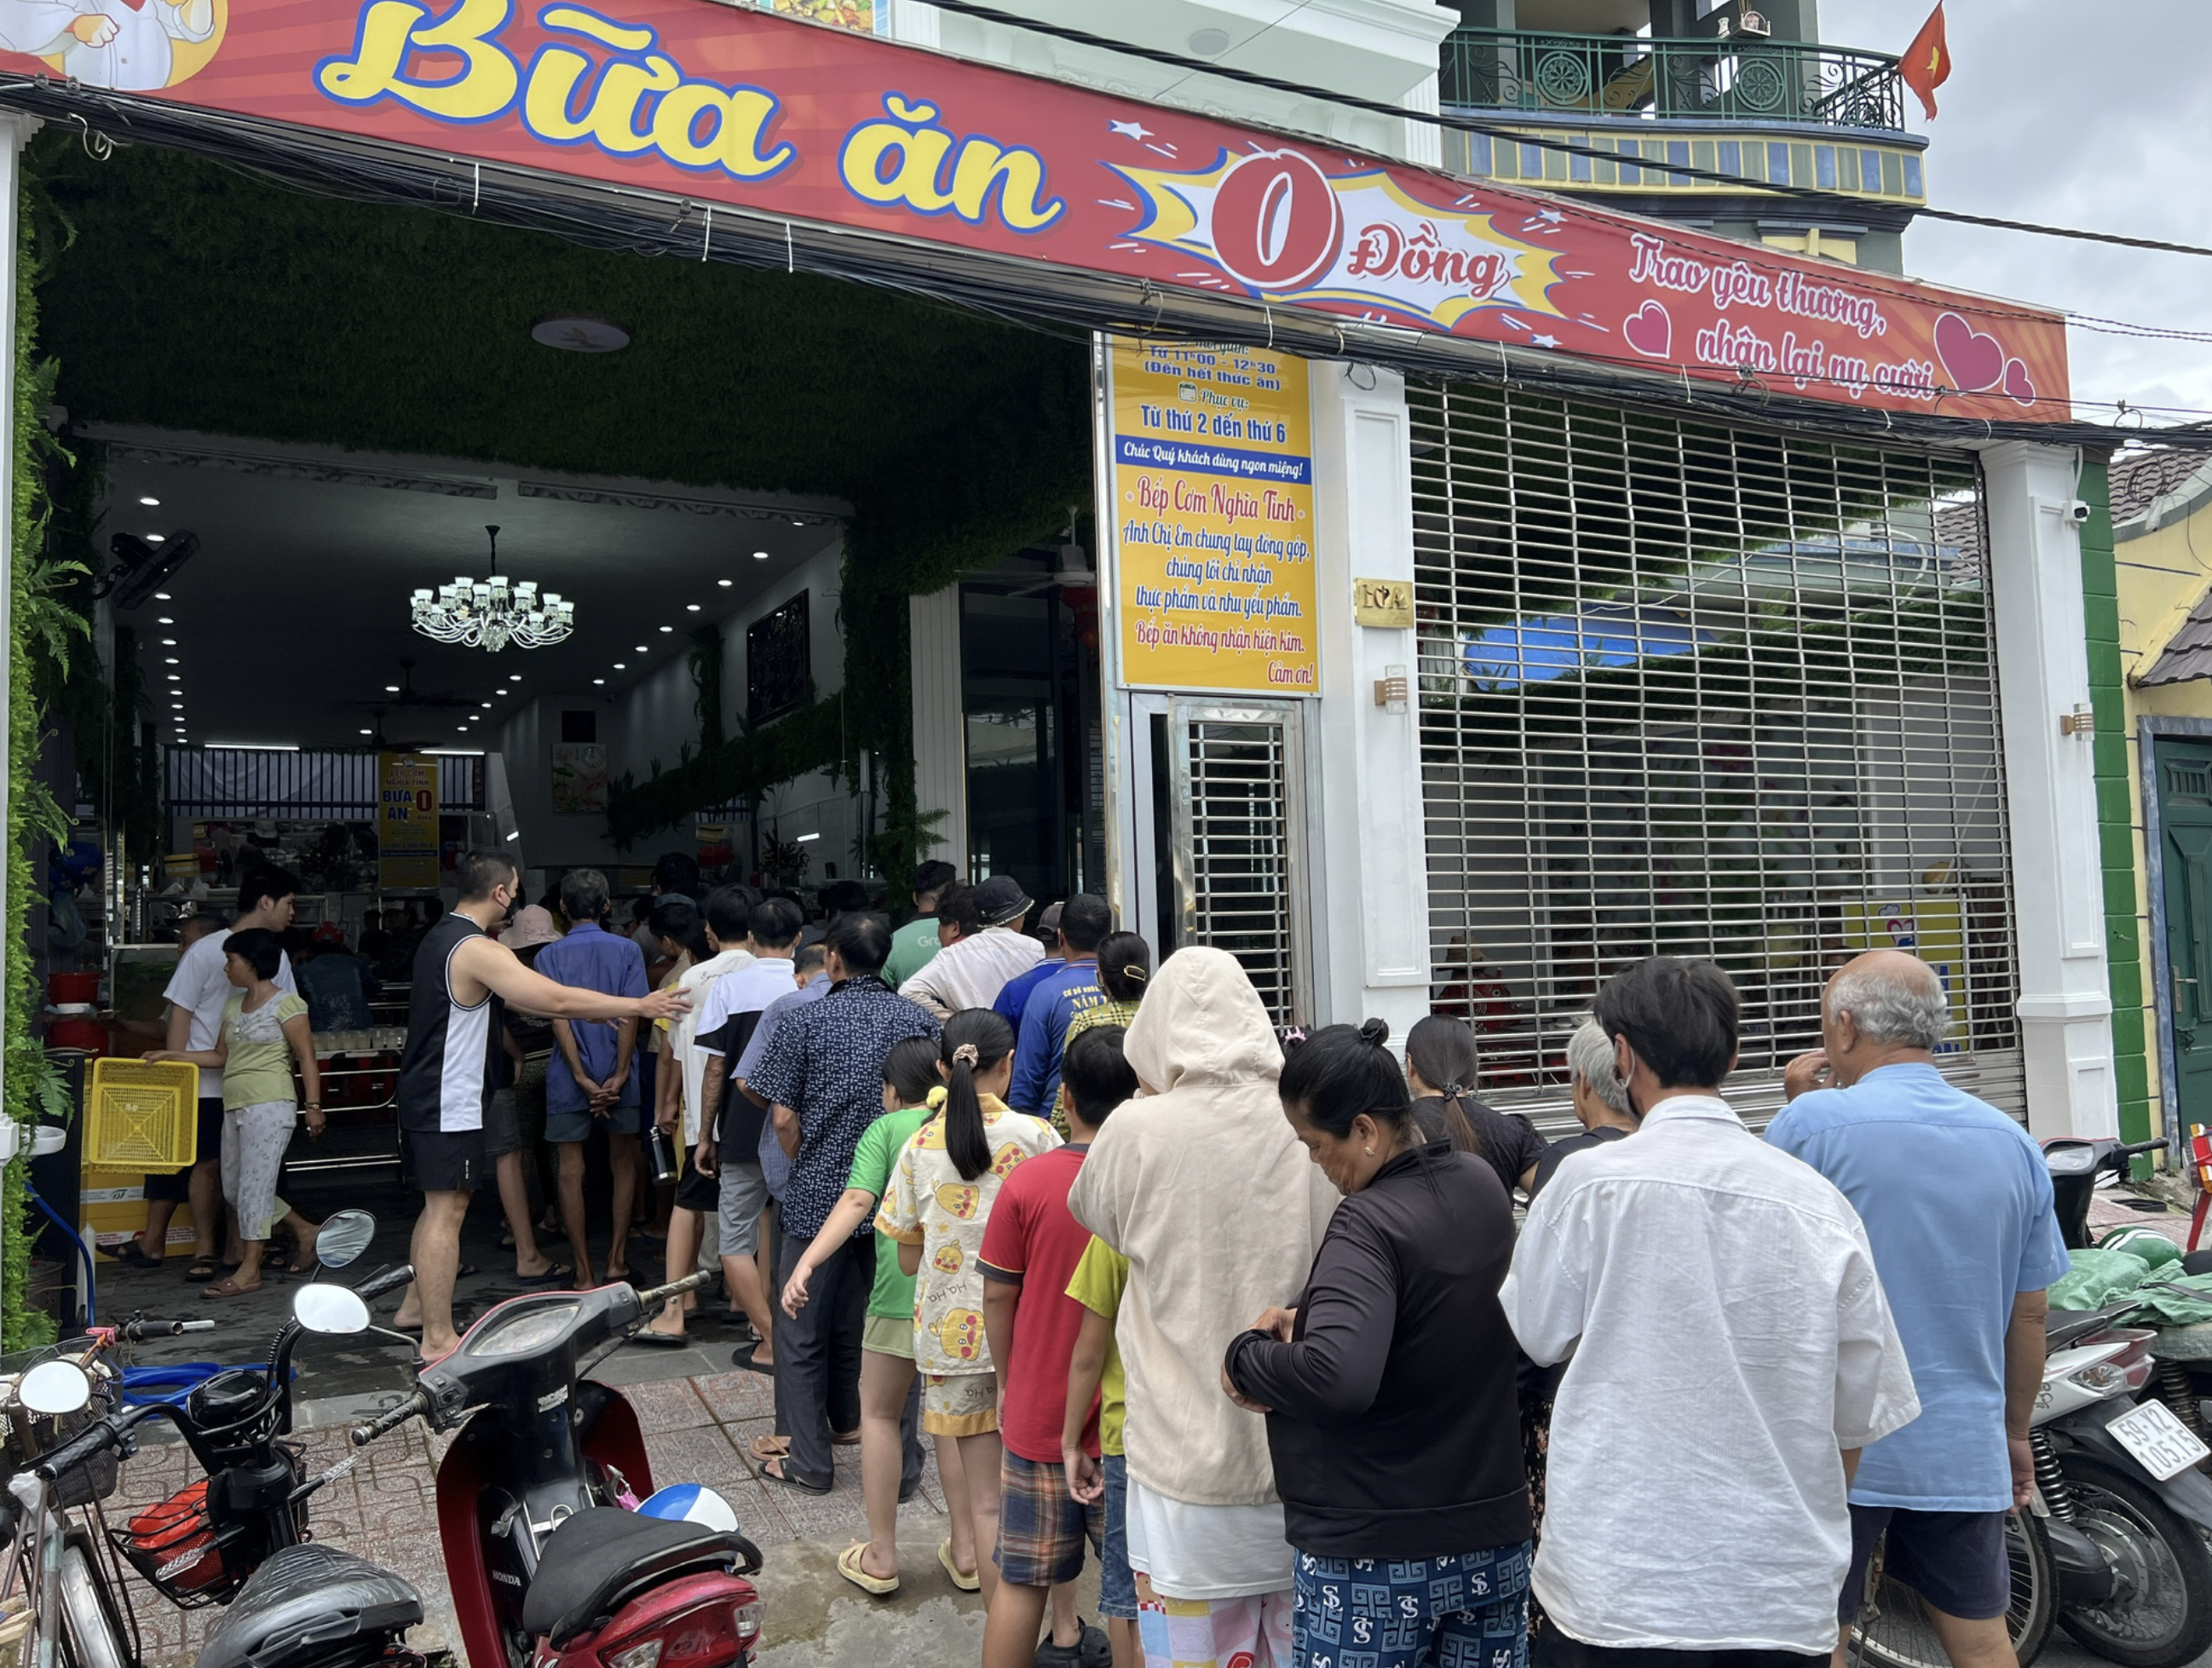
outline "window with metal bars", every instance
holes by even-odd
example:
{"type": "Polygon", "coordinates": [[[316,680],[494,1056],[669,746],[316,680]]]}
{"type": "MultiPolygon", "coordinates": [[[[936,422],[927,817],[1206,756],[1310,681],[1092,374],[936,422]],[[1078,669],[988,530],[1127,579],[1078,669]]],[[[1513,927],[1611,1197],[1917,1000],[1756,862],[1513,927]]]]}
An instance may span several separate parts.
{"type": "Polygon", "coordinates": [[[1744,999],[1742,1053],[1729,1097],[1755,1119],[1779,1106],[1781,1066],[1819,1041],[1820,990],[1830,972],[1862,949],[1907,947],[1936,967],[1950,992],[1953,1022],[1942,1064],[1972,1091],[2013,1111],[2025,1107],[2014,1010],[2018,981],[1990,613],[1983,580],[1978,479],[1972,458],[1813,440],[1462,383],[1411,385],[1419,700],[1436,1009],[1471,1021],[1481,1037],[1485,1097],[1542,1115],[1567,1110],[1563,1044],[1607,974],[1649,954],[1714,958],[1729,972],[1744,999]]]}

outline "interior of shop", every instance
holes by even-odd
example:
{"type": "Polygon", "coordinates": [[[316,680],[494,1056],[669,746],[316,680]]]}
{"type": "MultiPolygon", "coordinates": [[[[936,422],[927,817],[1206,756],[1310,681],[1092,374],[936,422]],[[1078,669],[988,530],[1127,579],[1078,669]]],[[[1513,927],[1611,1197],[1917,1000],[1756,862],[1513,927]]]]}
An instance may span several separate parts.
{"type": "MultiPolygon", "coordinates": [[[[819,920],[825,889],[855,882],[899,919],[917,858],[941,855],[969,874],[1012,873],[1040,900],[1103,884],[1104,849],[1088,339],[936,306],[890,288],[586,247],[545,234],[295,189],[209,159],[139,146],[96,155],[52,129],[30,150],[27,199],[49,507],[55,601],[82,622],[47,661],[47,777],[75,836],[41,870],[43,974],[107,974],[116,1025],[71,1008],[88,1051],[147,1047],[183,920],[227,907],[241,865],[266,854],[302,876],[295,937],[387,947],[453,895],[451,856],[473,844],[510,846],[536,899],[581,864],[608,873],[623,922],[665,852],[697,859],[703,876],[788,890],[819,920]],[[916,791],[908,599],[957,596],[962,817],[916,791]],[[496,574],[535,593],[565,638],[538,648],[433,641],[413,622],[418,596],[496,574]],[[380,759],[425,759],[435,785],[437,865],[410,875],[383,862],[380,759]]],[[[392,1165],[389,1105],[406,967],[386,959],[368,1024],[325,1036],[354,1136],[314,1155],[333,1180],[392,1165]]],[[[98,1224],[122,1233],[128,1202],[98,1224]]]]}

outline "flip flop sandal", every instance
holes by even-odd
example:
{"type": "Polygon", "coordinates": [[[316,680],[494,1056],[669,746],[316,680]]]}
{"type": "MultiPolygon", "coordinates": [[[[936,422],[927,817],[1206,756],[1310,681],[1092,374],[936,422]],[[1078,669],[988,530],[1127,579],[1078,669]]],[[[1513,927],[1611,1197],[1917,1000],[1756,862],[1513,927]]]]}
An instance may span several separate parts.
{"type": "Polygon", "coordinates": [[[201,1259],[196,1258],[188,1268],[183,1277],[188,1283],[202,1284],[218,1279],[221,1271],[213,1259],[201,1259]]]}
{"type": "Polygon", "coordinates": [[[627,1342],[661,1349],[684,1349],[690,1347],[691,1340],[684,1334],[662,1331],[647,1327],[632,1334],[627,1342]]]}
{"type": "Polygon", "coordinates": [[[949,1538],[941,1543],[938,1550],[939,1560],[955,1586],[963,1592],[978,1592],[981,1586],[980,1574],[975,1572],[963,1573],[957,1567],[953,1556],[951,1541],[949,1538]]]}
{"type": "Polygon", "coordinates": [[[787,1462],[787,1456],[779,1456],[763,1463],[758,1474],[762,1481],[811,1496],[827,1495],[832,1491],[830,1485],[812,1485],[795,1477],[785,1475],[780,1468],[787,1462]],[[780,1469],[770,1470],[771,1465],[780,1469]]]}
{"type": "Polygon", "coordinates": [[[878,1598],[897,1592],[901,1584],[898,1577],[884,1578],[872,1575],[865,1570],[861,1561],[868,1543],[854,1542],[838,1556],[836,1566],[839,1574],[863,1591],[878,1598]]]}
{"type": "Polygon", "coordinates": [[[525,1287],[543,1288],[556,1288],[573,1277],[573,1269],[568,1265],[556,1264],[547,1271],[534,1276],[515,1276],[515,1283],[525,1287]]]}
{"type": "Polygon", "coordinates": [[[233,1278],[227,1277],[207,1286],[201,1295],[205,1299],[222,1299],[249,1295],[262,1289],[259,1284],[249,1287],[239,1285],[233,1278]]]}
{"type": "Polygon", "coordinates": [[[780,1459],[787,1456],[788,1452],[788,1438],[781,1436],[770,1435],[755,1438],[749,1447],[750,1455],[756,1463],[763,1465],[773,1459],[780,1459]]]}
{"type": "Polygon", "coordinates": [[[109,1254],[114,1261],[126,1266],[142,1269],[157,1269],[163,1266],[163,1259],[149,1257],[134,1239],[128,1239],[116,1250],[109,1254]]]}

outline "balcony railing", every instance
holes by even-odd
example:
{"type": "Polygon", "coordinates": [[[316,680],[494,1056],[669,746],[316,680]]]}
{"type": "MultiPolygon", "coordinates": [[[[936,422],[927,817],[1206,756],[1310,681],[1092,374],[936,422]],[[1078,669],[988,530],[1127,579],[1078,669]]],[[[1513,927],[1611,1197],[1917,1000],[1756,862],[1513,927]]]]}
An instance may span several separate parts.
{"type": "Polygon", "coordinates": [[[1790,123],[1900,131],[1904,129],[1902,86],[1895,58],[1807,43],[1736,36],[1719,39],[1596,36],[1462,27],[1449,35],[1442,46],[1439,95],[1446,106],[1705,121],[1790,123]]]}

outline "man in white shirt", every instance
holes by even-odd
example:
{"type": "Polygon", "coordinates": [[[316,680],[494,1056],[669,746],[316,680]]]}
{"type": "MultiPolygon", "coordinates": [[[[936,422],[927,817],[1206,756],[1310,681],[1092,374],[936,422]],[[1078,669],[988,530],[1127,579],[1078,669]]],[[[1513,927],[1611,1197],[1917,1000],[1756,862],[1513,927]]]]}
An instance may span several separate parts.
{"type": "Polygon", "coordinates": [[[1008,980],[1035,967],[1043,958],[1042,944],[1022,931],[1033,902],[1012,877],[995,875],[973,889],[956,888],[939,902],[939,919],[956,927],[960,935],[899,987],[899,994],[923,1007],[940,1022],[965,1009],[992,1007],[1008,980]]]}
{"type": "Polygon", "coordinates": [[[750,1320],[758,1342],[738,1349],[733,1364],[767,1372],[775,1365],[769,1284],[760,1266],[761,1222],[769,1196],[757,1153],[765,1113],[735,1085],[729,1066],[744,1053],[766,1008],[794,990],[792,956],[804,925],[800,909],[787,898],[769,898],[752,909],[749,922],[750,946],[757,959],[715,981],[696,1028],[694,1050],[701,1058],[701,1105],[706,1110],[693,1159],[702,1174],[716,1176],[720,1246],[726,1289],[750,1320]]]}
{"type": "MultiPolygon", "coordinates": [[[[271,866],[253,870],[240,883],[234,927],[207,933],[186,948],[163,994],[169,1005],[166,1048],[172,1052],[211,1050],[218,1040],[224,1009],[235,989],[226,978],[224,945],[233,931],[260,927],[282,934],[291,925],[299,883],[290,872],[271,866]]],[[[223,1124],[222,1071],[202,1066],[199,1075],[195,1162],[185,1170],[143,1178],[147,1222],[136,1241],[125,1241],[120,1259],[134,1265],[157,1266],[165,1256],[168,1225],[179,1202],[190,1201],[196,1253],[185,1278],[199,1284],[218,1277],[222,1241],[216,1229],[222,1218],[221,1149],[223,1124]]],[[[285,993],[298,993],[289,957],[281,957],[275,984],[285,993]]]]}
{"type": "Polygon", "coordinates": [[[1630,1138],[1571,1155],[1532,1204],[1500,1300],[1523,1350],[1540,1366],[1571,1357],[1553,1407],[1546,1504],[1533,1588],[1549,1623],[1538,1647],[1541,1668],[1660,1668],[1683,1653],[1722,1653],[1729,1668],[1809,1668],[1838,1642],[1837,1601],[1852,1553],[1846,1490],[1860,1451],[1917,1416],[1911,1374],[1858,1217],[1832,1183],[1751,1135],[1717,1092],[1736,1058],[1739,1003],[1725,973],[1712,964],[1657,957],[1620,973],[1598,992],[1594,1016],[1613,1045],[1615,1073],[1642,1125],[1630,1138]]]}

